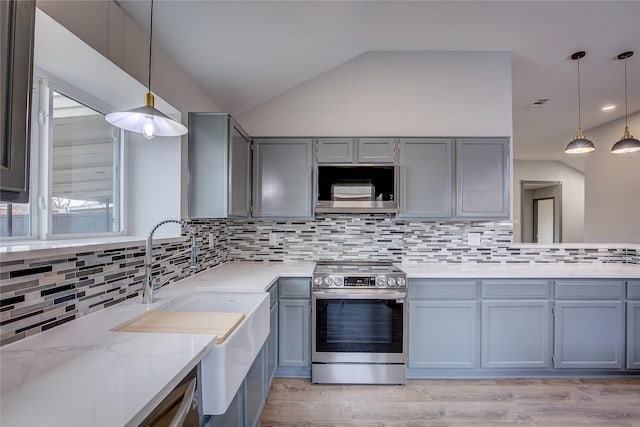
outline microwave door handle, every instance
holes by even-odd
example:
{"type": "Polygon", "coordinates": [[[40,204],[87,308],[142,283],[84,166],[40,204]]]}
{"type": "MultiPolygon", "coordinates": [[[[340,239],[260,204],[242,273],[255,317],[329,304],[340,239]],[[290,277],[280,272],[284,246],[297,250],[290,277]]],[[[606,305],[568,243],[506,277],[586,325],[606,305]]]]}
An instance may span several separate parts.
{"type": "Polygon", "coordinates": [[[351,292],[327,290],[325,291],[314,291],[313,294],[318,299],[370,299],[391,300],[395,300],[399,303],[404,303],[407,294],[403,292],[388,292],[383,293],[379,292],[351,292]]]}

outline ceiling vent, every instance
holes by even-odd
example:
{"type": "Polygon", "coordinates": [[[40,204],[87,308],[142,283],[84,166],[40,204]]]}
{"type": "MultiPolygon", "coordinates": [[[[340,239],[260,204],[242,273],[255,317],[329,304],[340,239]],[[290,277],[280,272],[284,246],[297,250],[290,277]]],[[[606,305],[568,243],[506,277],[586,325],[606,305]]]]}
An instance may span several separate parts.
{"type": "Polygon", "coordinates": [[[540,98],[536,100],[531,104],[528,106],[531,108],[536,108],[540,107],[545,103],[551,99],[549,98],[540,98]]]}

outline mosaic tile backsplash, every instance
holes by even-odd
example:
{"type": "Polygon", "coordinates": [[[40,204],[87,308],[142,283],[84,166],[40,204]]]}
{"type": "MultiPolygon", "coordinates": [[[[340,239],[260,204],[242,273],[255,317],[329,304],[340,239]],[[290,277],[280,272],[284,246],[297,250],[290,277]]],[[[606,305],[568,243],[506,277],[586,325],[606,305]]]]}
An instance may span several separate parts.
{"type": "MultiPolygon", "coordinates": [[[[512,224],[508,222],[430,222],[398,219],[390,215],[320,215],[311,220],[250,220],[198,219],[189,222],[198,231],[199,263],[203,270],[231,260],[271,262],[334,260],[370,260],[402,262],[460,263],[465,262],[488,263],[627,263],[640,264],[640,255],[635,249],[567,248],[511,248],[512,224]],[[479,233],[480,244],[472,246],[467,244],[468,233],[479,233]]],[[[90,313],[140,295],[144,274],[144,245],[124,245],[120,248],[100,251],[88,251],[47,258],[0,262],[0,346],[44,331],[90,313]]],[[[163,284],[189,277],[189,242],[186,237],[184,241],[154,245],[154,277],[160,277],[163,284]]]]}

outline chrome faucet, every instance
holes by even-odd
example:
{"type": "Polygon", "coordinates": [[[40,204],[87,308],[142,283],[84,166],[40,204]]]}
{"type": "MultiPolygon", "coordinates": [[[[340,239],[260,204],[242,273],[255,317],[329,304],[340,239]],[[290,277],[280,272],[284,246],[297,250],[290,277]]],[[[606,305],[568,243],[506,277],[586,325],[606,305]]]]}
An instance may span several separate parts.
{"type": "Polygon", "coordinates": [[[152,280],[152,254],[153,236],[156,230],[163,225],[169,223],[175,223],[187,228],[187,230],[191,237],[191,242],[190,253],[191,251],[190,265],[189,269],[192,271],[197,271],[199,267],[197,263],[197,258],[198,250],[196,242],[196,231],[183,220],[173,219],[168,219],[160,222],[153,227],[148,236],[146,242],[145,257],[145,261],[144,265],[145,269],[145,274],[142,292],[143,303],[149,303],[153,302],[153,298],[154,286],[152,280]]]}

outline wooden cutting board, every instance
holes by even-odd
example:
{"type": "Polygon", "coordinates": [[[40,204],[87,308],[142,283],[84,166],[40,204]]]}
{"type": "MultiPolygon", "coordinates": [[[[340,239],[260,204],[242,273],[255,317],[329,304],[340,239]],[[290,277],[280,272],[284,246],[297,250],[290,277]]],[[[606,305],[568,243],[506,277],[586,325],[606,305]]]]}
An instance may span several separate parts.
{"type": "Polygon", "coordinates": [[[222,343],[242,321],[245,317],[243,313],[209,312],[181,312],[159,311],[152,311],[147,313],[135,320],[115,329],[116,331],[133,332],[152,332],[175,333],[198,333],[217,334],[217,344],[222,343]]]}

